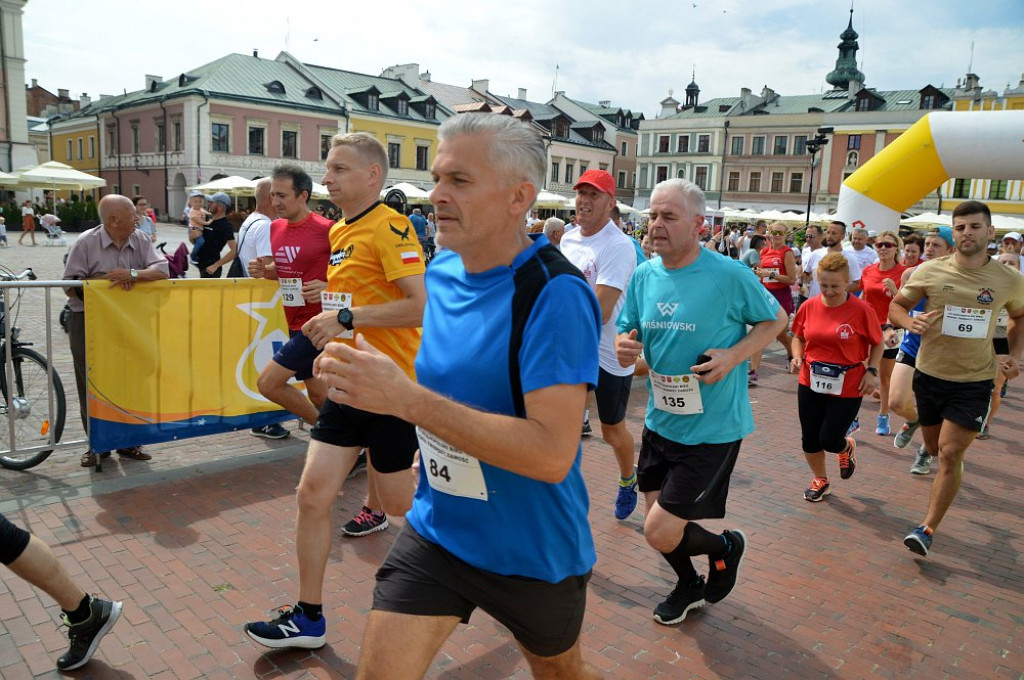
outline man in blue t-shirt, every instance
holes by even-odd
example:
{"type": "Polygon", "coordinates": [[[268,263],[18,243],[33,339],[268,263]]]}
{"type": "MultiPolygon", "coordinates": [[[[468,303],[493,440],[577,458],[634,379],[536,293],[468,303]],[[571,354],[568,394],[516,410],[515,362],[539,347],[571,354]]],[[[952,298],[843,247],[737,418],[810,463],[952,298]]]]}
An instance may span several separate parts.
{"type": "Polygon", "coordinates": [[[406,524],[377,575],[373,606],[363,641],[359,672],[375,677],[421,677],[451,630],[478,606],[510,629],[536,677],[599,677],[581,659],[579,639],[589,578],[596,556],[588,519],[588,497],[580,467],[579,428],[588,392],[597,383],[601,309],[585,279],[545,238],[529,239],[521,227],[545,175],[545,148],[533,129],[510,117],[465,113],[447,120],[439,129],[439,146],[432,170],[436,184],[430,199],[437,212],[437,243],[444,246],[427,271],[428,296],[414,381],[358,335],[355,348],[332,342],[317,362],[332,399],[360,409],[395,415],[417,425],[421,455],[418,488],[406,524]],[[394,640],[401,640],[402,652],[395,655],[394,640]]]}
{"type": "Polygon", "coordinates": [[[634,366],[642,350],[649,368],[649,399],[638,464],[638,489],[645,494],[648,511],[643,532],[649,544],[661,553],[679,577],[677,587],[654,611],[654,620],[667,625],[683,622],[689,610],[724,599],[734,587],[747,540],[740,530],[711,533],[692,520],[724,517],[730,476],[743,438],[754,430],[744,367],[748,357],[761,350],[786,326],[787,315],[747,267],[701,246],[700,236],[704,226],[705,197],[700,188],[687,180],[673,179],[658,184],[652,193],[649,237],[657,256],[637,268],[629,284],[618,321],[617,356],[622,366],[634,366]],[[690,557],[708,554],[710,564],[707,582],[697,574],[690,557]]]}
{"type": "Polygon", "coordinates": [[[425,247],[428,236],[427,229],[427,220],[422,214],[421,209],[415,208],[409,217],[422,248],[425,247]]]}

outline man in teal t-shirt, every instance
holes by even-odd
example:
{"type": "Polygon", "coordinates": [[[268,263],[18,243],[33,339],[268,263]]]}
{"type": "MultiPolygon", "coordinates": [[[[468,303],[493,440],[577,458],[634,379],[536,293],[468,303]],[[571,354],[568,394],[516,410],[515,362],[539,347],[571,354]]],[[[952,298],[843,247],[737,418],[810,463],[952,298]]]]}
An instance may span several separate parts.
{"type": "Polygon", "coordinates": [[[750,355],[763,349],[787,323],[785,314],[750,269],[701,246],[705,197],[699,187],[685,180],[674,179],[658,184],[652,194],[649,236],[657,256],[638,267],[630,282],[618,321],[617,356],[623,366],[635,363],[642,350],[650,367],[648,408],[638,464],[638,489],[645,494],[648,510],[644,532],[649,544],[661,553],[679,577],[677,588],[654,610],[654,620],[667,625],[682,622],[689,610],[724,599],[733,589],[747,540],[738,529],[712,534],[692,520],[724,517],[730,476],[743,438],[754,430],[744,365],[750,355]],[[706,584],[697,574],[690,557],[708,554],[710,566],[706,584]]]}

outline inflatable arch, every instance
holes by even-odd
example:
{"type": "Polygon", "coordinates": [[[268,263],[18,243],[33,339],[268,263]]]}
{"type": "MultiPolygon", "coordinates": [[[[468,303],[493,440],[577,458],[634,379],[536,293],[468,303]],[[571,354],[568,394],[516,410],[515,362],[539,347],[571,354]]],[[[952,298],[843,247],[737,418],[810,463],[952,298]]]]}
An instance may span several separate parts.
{"type": "Polygon", "coordinates": [[[838,199],[837,214],[846,224],[874,230],[897,229],[902,212],[952,177],[1014,180],[1024,178],[1024,111],[935,112],[927,114],[844,181],[838,199]]]}

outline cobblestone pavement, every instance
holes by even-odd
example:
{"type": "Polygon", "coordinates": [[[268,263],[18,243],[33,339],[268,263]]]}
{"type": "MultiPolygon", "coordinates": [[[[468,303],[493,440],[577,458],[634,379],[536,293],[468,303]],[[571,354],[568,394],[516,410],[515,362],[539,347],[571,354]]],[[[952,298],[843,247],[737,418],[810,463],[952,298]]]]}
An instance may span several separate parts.
{"type": "MultiPolygon", "coordinates": [[[[972,445],[960,494],[936,538],[930,558],[917,558],[901,544],[902,537],[924,515],[932,478],[908,475],[912,454],[873,434],[875,403],[867,399],[861,413],[857,474],[846,482],[834,475],[833,495],[817,505],[801,500],[810,477],[800,452],[793,377],[783,373],[779,356],[768,355],[751,396],[758,430],[746,441],[733,478],[727,520],[706,523],[710,529],[743,528],[751,544],[738,587],[726,600],[693,613],[678,627],[664,627],[651,620],[652,609],[672,587],[670,569],[643,543],[643,505],[624,523],[612,518],[616,469],[610,449],[596,435],[584,442],[584,473],[592,495],[591,522],[600,554],[591,583],[582,639],[586,659],[613,678],[1023,678],[1024,572],[1020,567],[1024,510],[1020,495],[1021,389],[1014,384],[992,429],[993,439],[972,445]]],[[[298,588],[293,539],[294,491],[301,469],[307,434],[296,430],[291,438],[273,443],[237,433],[151,446],[152,462],[112,459],[101,474],[80,468],[76,452],[58,451],[40,466],[24,473],[0,470],[0,510],[50,543],[78,581],[90,591],[125,600],[125,613],[89,665],[74,674],[82,678],[352,678],[376,570],[399,527],[360,539],[343,538],[339,526],[357,512],[365,492],[365,475],[349,483],[334,512],[336,537],[326,578],[327,647],[316,651],[267,651],[248,640],[240,628],[245,621],[265,617],[271,607],[291,603],[298,588]]],[[[4,570],[0,587],[0,678],[58,678],[53,662],[67,644],[52,601],[4,570]]],[[[431,678],[528,678],[527,666],[509,633],[479,611],[447,641],[428,673],[431,678]]],[[[0,264],[34,266],[42,279],[59,276],[62,248],[0,249],[0,264]]],[[[647,389],[637,380],[627,421],[638,438],[647,389]]],[[[68,385],[74,383],[65,339],[56,331],[55,360],[68,385]]],[[[25,308],[20,325],[35,334],[45,326],[25,308]]]]}

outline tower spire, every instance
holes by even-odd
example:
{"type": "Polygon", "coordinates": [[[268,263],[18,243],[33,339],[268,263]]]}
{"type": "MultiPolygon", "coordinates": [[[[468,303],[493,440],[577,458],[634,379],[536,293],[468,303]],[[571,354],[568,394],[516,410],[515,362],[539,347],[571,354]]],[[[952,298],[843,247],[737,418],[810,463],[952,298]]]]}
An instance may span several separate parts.
{"type": "Polygon", "coordinates": [[[859,46],[857,40],[859,36],[853,27],[853,9],[851,5],[848,27],[840,35],[841,41],[838,46],[839,53],[834,70],[827,74],[826,81],[837,90],[843,90],[848,89],[850,81],[865,82],[865,76],[857,67],[857,53],[859,46]]]}

